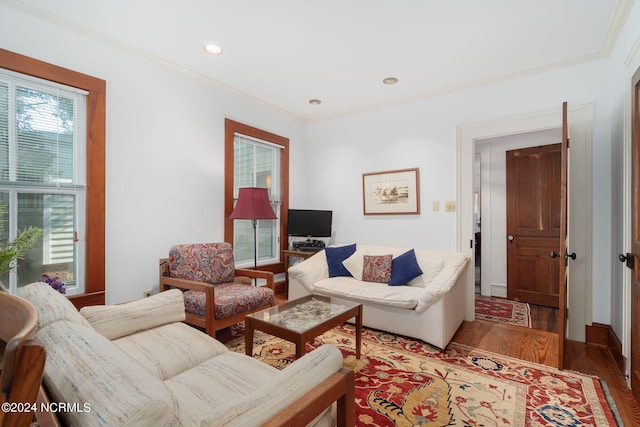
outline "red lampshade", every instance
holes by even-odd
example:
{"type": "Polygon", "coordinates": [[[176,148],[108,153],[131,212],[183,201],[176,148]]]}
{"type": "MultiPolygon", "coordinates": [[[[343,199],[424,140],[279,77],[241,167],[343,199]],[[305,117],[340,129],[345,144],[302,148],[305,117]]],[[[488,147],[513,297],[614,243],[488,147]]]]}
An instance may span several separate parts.
{"type": "Polygon", "coordinates": [[[278,219],[272,208],[269,200],[268,193],[266,188],[260,188],[250,187],[248,188],[240,188],[237,202],[233,211],[229,218],[232,219],[249,219],[253,220],[264,219],[278,219]]]}

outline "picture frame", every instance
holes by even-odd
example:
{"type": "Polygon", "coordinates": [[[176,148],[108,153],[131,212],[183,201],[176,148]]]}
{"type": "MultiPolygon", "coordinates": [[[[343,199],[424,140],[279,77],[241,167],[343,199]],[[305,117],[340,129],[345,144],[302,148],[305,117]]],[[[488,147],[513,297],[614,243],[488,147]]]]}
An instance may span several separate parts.
{"type": "Polygon", "coordinates": [[[367,173],[363,173],[363,207],[364,215],[405,215],[420,214],[419,191],[419,168],[406,169],[367,173]]]}

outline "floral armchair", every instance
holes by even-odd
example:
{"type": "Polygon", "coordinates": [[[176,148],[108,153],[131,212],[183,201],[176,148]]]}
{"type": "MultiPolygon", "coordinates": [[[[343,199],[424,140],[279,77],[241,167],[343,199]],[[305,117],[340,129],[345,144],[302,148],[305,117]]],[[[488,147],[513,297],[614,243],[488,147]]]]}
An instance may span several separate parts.
{"type": "Polygon", "coordinates": [[[236,269],[234,265],[233,247],[230,243],[213,243],[175,245],[170,248],[169,258],[160,259],[160,291],[176,288],[182,290],[185,303],[186,323],[202,328],[211,336],[215,337],[216,331],[243,321],[246,315],[274,304],[274,273],[247,269],[236,269]],[[261,278],[266,280],[266,286],[252,286],[250,278],[261,278]]]}

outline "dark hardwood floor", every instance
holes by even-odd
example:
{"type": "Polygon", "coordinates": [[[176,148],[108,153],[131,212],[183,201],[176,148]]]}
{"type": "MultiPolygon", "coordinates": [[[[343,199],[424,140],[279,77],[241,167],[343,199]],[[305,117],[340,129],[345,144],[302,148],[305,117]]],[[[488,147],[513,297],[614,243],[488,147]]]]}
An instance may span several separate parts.
{"type": "Polygon", "coordinates": [[[532,329],[549,332],[557,332],[558,325],[557,322],[558,309],[542,306],[530,304],[531,324],[532,329]]]}

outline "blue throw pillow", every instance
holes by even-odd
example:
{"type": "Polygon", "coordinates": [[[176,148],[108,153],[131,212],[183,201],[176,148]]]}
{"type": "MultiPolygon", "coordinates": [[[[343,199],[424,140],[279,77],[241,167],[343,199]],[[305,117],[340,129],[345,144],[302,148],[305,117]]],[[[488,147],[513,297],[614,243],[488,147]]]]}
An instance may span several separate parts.
{"type": "Polygon", "coordinates": [[[406,284],[413,279],[423,274],[423,273],[417,261],[414,249],[412,249],[394,258],[392,261],[391,277],[388,283],[391,286],[397,286],[406,284]]]}
{"type": "Polygon", "coordinates": [[[351,277],[349,271],[343,266],[342,262],[352,255],[356,250],[356,243],[350,245],[337,247],[329,247],[325,248],[325,253],[327,261],[329,273],[329,277],[337,277],[344,276],[351,277]]]}

